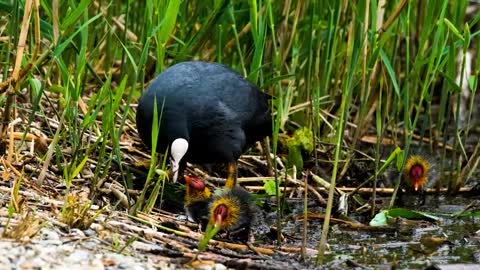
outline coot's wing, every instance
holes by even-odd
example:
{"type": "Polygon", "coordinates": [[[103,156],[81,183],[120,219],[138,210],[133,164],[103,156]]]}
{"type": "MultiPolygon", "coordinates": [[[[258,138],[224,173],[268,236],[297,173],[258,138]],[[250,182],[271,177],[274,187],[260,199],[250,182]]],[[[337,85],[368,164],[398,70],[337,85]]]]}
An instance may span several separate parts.
{"type": "Polygon", "coordinates": [[[153,102],[156,98],[159,115],[168,120],[160,125],[159,144],[159,150],[165,148],[173,139],[184,138],[191,141],[190,145],[199,149],[188,149],[194,160],[202,161],[202,155],[209,155],[205,160],[210,160],[217,156],[216,160],[226,160],[237,159],[247,146],[271,133],[271,119],[266,95],[236,72],[221,64],[201,62],[183,62],[170,67],[158,76],[149,86],[139,103],[139,109],[137,114],[138,128],[144,142],[151,143],[151,123],[153,119],[153,102]],[[164,96],[168,98],[163,106],[164,96]],[[193,139],[189,134],[195,134],[193,139]]]}
{"type": "Polygon", "coordinates": [[[237,160],[244,151],[246,143],[246,136],[236,113],[220,100],[216,99],[212,99],[202,104],[204,106],[198,107],[198,111],[190,116],[191,133],[196,135],[191,137],[191,146],[194,147],[191,151],[194,160],[209,162],[215,161],[232,162],[237,160]]]}
{"type": "Polygon", "coordinates": [[[272,123],[268,100],[269,96],[264,93],[238,73],[223,65],[219,64],[209,64],[200,73],[205,73],[201,83],[206,85],[201,89],[208,89],[208,92],[201,94],[209,95],[213,95],[234,114],[234,118],[238,120],[247,138],[247,146],[260,139],[271,134],[272,127],[272,123]]]}

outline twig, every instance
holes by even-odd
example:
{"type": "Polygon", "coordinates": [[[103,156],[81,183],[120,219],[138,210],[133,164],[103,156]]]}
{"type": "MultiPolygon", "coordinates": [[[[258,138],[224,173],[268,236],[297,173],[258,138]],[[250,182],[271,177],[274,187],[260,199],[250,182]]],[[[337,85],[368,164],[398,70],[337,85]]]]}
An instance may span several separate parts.
{"type": "Polygon", "coordinates": [[[397,4],[397,5],[392,13],[385,23],[378,29],[377,33],[380,35],[384,33],[393,23],[400,14],[407,2],[406,0],[401,0],[401,2],[397,4]]]}
{"type": "MultiPolygon", "coordinates": [[[[428,188],[423,191],[428,194],[447,193],[449,189],[445,188],[442,188],[438,190],[435,188],[428,188]]],[[[382,194],[389,195],[393,194],[394,188],[377,188],[375,192],[382,194]]],[[[356,193],[365,194],[373,194],[373,188],[359,188],[356,193]]],[[[261,191],[265,190],[263,186],[244,186],[247,190],[256,191],[261,191]]],[[[351,187],[337,187],[335,190],[345,192],[352,192],[357,188],[351,187]]],[[[466,193],[471,192],[472,188],[468,187],[461,187],[458,192],[462,193],[466,193]]],[[[328,188],[316,187],[314,189],[319,192],[325,193],[328,192],[328,188]]],[[[303,189],[303,187],[285,187],[286,191],[290,191],[296,189],[303,189]]]]}

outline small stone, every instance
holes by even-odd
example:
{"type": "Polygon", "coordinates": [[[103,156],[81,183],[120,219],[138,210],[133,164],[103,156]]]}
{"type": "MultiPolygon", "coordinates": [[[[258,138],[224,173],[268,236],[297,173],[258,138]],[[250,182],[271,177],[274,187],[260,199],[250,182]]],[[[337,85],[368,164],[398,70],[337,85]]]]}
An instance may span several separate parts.
{"type": "Polygon", "coordinates": [[[82,238],[86,236],[84,232],[83,231],[79,229],[74,228],[70,230],[70,232],[69,236],[72,237],[82,237],[82,238]]]}
{"type": "Polygon", "coordinates": [[[95,236],[97,235],[96,231],[91,229],[88,229],[83,231],[86,236],[91,237],[95,236]]]}
{"type": "Polygon", "coordinates": [[[214,265],[214,269],[217,270],[226,270],[227,268],[226,266],[222,264],[217,263],[214,265]]]}
{"type": "Polygon", "coordinates": [[[198,264],[193,267],[198,270],[225,270],[228,268],[225,265],[217,263],[212,264],[208,263],[204,263],[202,264],[198,264]]]}
{"type": "Polygon", "coordinates": [[[477,252],[473,253],[473,259],[475,263],[480,263],[480,252],[477,252]]]}
{"type": "Polygon", "coordinates": [[[76,250],[66,258],[66,261],[68,261],[72,263],[73,264],[77,263],[81,263],[89,260],[90,252],[83,250],[76,250]]]}
{"type": "Polygon", "coordinates": [[[54,230],[47,228],[42,228],[39,233],[41,239],[44,240],[50,240],[59,241],[60,239],[60,237],[58,233],[54,230]]]}
{"type": "Polygon", "coordinates": [[[20,268],[23,269],[40,269],[43,267],[45,267],[46,263],[45,261],[38,257],[36,258],[34,258],[26,260],[24,263],[22,263],[20,268]]]}

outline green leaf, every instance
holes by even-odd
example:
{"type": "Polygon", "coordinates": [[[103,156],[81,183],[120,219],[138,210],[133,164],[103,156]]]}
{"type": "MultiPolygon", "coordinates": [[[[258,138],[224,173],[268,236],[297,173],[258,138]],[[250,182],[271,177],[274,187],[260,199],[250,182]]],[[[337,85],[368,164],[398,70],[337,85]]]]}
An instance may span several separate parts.
{"type": "Polygon", "coordinates": [[[465,211],[463,210],[453,214],[452,216],[456,218],[461,217],[480,217],[480,209],[473,209],[475,210],[465,211]]]}
{"type": "Polygon", "coordinates": [[[461,91],[461,89],[457,83],[454,78],[451,77],[447,74],[442,74],[446,81],[450,90],[451,91],[456,93],[460,93],[461,91]]]}
{"type": "Polygon", "coordinates": [[[439,217],[433,216],[433,215],[418,211],[411,210],[403,208],[396,208],[388,210],[386,214],[390,217],[400,217],[408,219],[418,219],[431,221],[435,221],[439,220],[439,217]]]}
{"type": "Polygon", "coordinates": [[[388,225],[388,219],[401,217],[402,218],[409,219],[435,221],[439,220],[439,217],[429,214],[418,211],[411,210],[403,208],[393,208],[395,209],[385,210],[380,212],[370,221],[369,225],[377,227],[380,226],[384,226],[388,225]]]}
{"type": "Polygon", "coordinates": [[[395,72],[388,57],[383,49],[380,49],[379,53],[382,61],[385,66],[387,70],[387,72],[392,82],[395,92],[398,97],[400,97],[400,89],[397,81],[396,78],[395,72]]]}
{"type": "Polygon", "coordinates": [[[77,21],[83,13],[88,7],[91,1],[89,0],[82,0],[80,3],[73,11],[66,15],[66,17],[62,20],[63,22],[61,26],[62,30],[64,30],[77,21]]]}
{"type": "Polygon", "coordinates": [[[402,149],[401,151],[397,153],[396,167],[397,171],[401,171],[403,163],[404,163],[405,155],[405,153],[402,149]]]}
{"type": "Polygon", "coordinates": [[[465,51],[468,50],[470,44],[471,38],[470,28],[468,22],[464,24],[464,36],[465,40],[464,45],[464,49],[465,51]]]}
{"type": "Polygon", "coordinates": [[[383,226],[387,226],[388,224],[387,225],[388,218],[386,214],[385,215],[386,211],[382,211],[378,213],[375,216],[369,223],[370,226],[378,227],[383,226]]]}
{"type": "Polygon", "coordinates": [[[313,133],[311,129],[307,127],[302,127],[304,128],[298,129],[294,132],[294,136],[297,141],[299,142],[303,149],[309,152],[312,152],[314,148],[313,137],[313,133]]]}
{"type": "Polygon", "coordinates": [[[468,82],[470,90],[473,92],[476,90],[477,83],[478,81],[478,77],[475,75],[470,75],[468,79],[468,82]]]}
{"type": "Polygon", "coordinates": [[[301,150],[299,146],[295,145],[292,145],[288,147],[288,153],[287,164],[288,168],[292,168],[294,166],[296,167],[297,171],[301,172],[303,169],[303,158],[301,154],[301,150]]]}
{"type": "Polygon", "coordinates": [[[29,80],[32,90],[34,99],[35,99],[33,103],[36,104],[37,104],[38,99],[39,100],[42,87],[41,81],[39,79],[35,78],[30,78],[29,80]]]}
{"type": "Polygon", "coordinates": [[[60,56],[62,53],[66,48],[81,31],[86,27],[102,16],[104,15],[101,13],[100,13],[95,16],[89,19],[88,21],[83,24],[72,34],[63,42],[56,47],[54,51],[54,57],[56,58],[60,58],[60,56]]]}
{"type": "Polygon", "coordinates": [[[52,84],[49,88],[48,86],[48,91],[50,91],[54,93],[60,94],[64,94],[65,92],[65,88],[63,86],[56,84],[52,84]]]}
{"type": "Polygon", "coordinates": [[[457,36],[460,40],[464,41],[464,37],[462,36],[458,30],[447,18],[443,18],[444,23],[445,23],[452,33],[457,36]]]}
{"type": "Polygon", "coordinates": [[[206,229],[203,237],[200,241],[198,246],[198,250],[200,251],[204,251],[206,248],[210,239],[211,239],[217,234],[220,229],[220,226],[215,226],[210,222],[209,222],[206,229]]]}
{"type": "Polygon", "coordinates": [[[313,133],[311,129],[307,127],[296,129],[293,135],[293,136],[287,139],[287,143],[288,147],[295,146],[299,146],[303,149],[309,152],[312,152],[314,147],[313,138],[313,133]]]}
{"type": "MultiPolygon", "coordinates": [[[[274,180],[266,180],[264,184],[264,188],[267,195],[274,196],[276,195],[276,185],[274,180]]],[[[279,195],[281,195],[280,189],[279,191],[279,195]]]]}
{"type": "MultiPolygon", "coordinates": [[[[381,167],[378,172],[379,173],[381,173],[386,170],[391,163],[396,159],[398,163],[399,158],[403,160],[403,155],[404,151],[401,148],[397,147],[395,149],[389,156],[385,162],[381,167]]],[[[400,169],[402,164],[400,162],[400,169]]],[[[397,165],[398,168],[398,164],[397,165]]],[[[399,168],[398,170],[400,170],[399,168]]]]}
{"type": "Polygon", "coordinates": [[[76,177],[81,171],[84,167],[86,163],[88,160],[89,156],[87,155],[85,155],[85,156],[82,160],[78,166],[76,166],[70,176],[70,180],[76,177]]]}
{"type": "Polygon", "coordinates": [[[170,0],[167,9],[165,13],[158,33],[157,32],[157,37],[158,43],[164,45],[173,31],[174,28],[176,23],[177,15],[179,11],[179,7],[181,2],[180,0],[170,0]]]}

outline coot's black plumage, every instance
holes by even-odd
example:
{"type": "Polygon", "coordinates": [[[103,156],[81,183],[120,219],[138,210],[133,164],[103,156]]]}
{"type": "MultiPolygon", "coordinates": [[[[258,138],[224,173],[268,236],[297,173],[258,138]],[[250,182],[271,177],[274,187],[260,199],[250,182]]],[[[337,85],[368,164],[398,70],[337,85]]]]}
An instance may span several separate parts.
{"type": "Polygon", "coordinates": [[[227,182],[226,187],[231,188],[235,185],[236,177],[236,161],[245,150],[255,142],[265,137],[271,133],[271,117],[268,102],[269,97],[261,91],[254,85],[243,78],[240,74],[221,64],[196,61],[180,63],[172,66],[156,77],[143,94],[139,101],[136,118],[138,131],[143,141],[147,146],[151,146],[151,139],[154,104],[156,99],[158,115],[161,121],[157,145],[157,151],[162,152],[169,146],[172,159],[173,180],[176,181],[180,168],[184,167],[186,161],[197,163],[205,163],[224,162],[229,164],[227,182]]]}

